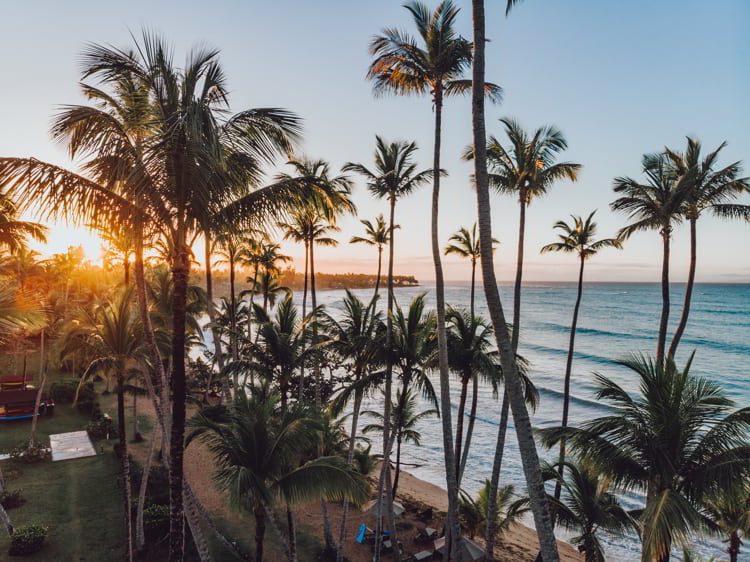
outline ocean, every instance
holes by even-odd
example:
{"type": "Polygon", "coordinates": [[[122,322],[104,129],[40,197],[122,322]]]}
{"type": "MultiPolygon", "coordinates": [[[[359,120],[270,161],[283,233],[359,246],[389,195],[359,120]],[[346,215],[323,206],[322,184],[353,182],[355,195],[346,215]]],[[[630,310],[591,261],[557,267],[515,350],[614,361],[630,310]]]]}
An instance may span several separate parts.
{"type": "MultiPolygon", "coordinates": [[[[637,391],[637,381],[631,372],[616,365],[612,361],[634,352],[654,353],[661,303],[660,284],[586,283],[584,288],[572,375],[570,425],[608,413],[606,406],[595,401],[593,396],[592,373],[598,372],[611,378],[628,390],[637,391]]],[[[696,352],[691,372],[718,381],[738,406],[750,405],[750,284],[699,284],[695,287],[690,318],[677,359],[681,365],[690,352],[696,352]]],[[[525,285],[523,291],[519,353],[531,361],[531,376],[540,393],[541,404],[531,418],[535,428],[560,425],[563,379],[570,326],[577,287],[572,283],[533,283],[525,285]]],[[[470,493],[476,492],[490,473],[494,452],[500,406],[489,387],[480,387],[477,420],[463,486],[470,493]]],[[[421,424],[422,446],[405,445],[402,455],[408,470],[426,481],[445,487],[442,452],[441,426],[432,419],[421,424]]],[[[514,431],[511,423],[501,478],[501,483],[513,483],[521,493],[525,484],[514,431]]],[[[639,543],[636,536],[620,539],[601,535],[609,560],[627,562],[639,560],[639,543]]],[[[426,293],[428,306],[434,307],[434,286],[396,289],[397,304],[405,307],[415,295],[426,293]]],[[[470,291],[467,284],[449,284],[446,288],[446,303],[469,308],[470,291]]],[[[697,540],[693,547],[703,556],[726,557],[725,546],[718,540],[697,540]]],[[[344,291],[320,291],[317,299],[333,315],[340,306],[344,291]]],[[[672,307],[670,328],[674,330],[681,308],[685,285],[672,285],[672,307]]],[[[507,318],[512,317],[512,286],[501,284],[500,291],[507,318]]],[[[476,314],[488,317],[481,284],[477,290],[476,314]]],[[[638,507],[641,499],[632,494],[621,498],[627,508],[638,507]]],[[[459,384],[453,380],[454,426],[459,384]]],[[[371,290],[356,290],[355,294],[364,299],[370,298],[371,290]]],[[[548,452],[540,450],[541,456],[554,460],[548,452]]],[[[434,378],[435,389],[439,389],[438,380],[434,378]]]]}

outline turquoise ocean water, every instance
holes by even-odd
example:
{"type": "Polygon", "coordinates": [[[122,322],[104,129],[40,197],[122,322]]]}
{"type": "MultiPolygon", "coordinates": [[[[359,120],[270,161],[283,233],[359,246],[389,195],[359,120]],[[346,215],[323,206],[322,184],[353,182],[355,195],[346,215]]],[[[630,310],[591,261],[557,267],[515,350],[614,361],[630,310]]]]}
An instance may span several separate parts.
{"type": "MultiPolygon", "coordinates": [[[[661,290],[658,284],[591,283],[585,285],[577,338],[572,380],[571,424],[608,413],[606,407],[593,398],[592,372],[599,372],[613,379],[627,389],[635,391],[637,382],[631,373],[614,364],[613,360],[634,352],[654,353],[661,302],[661,290]]],[[[690,352],[696,351],[692,372],[719,382],[738,406],[750,405],[750,284],[698,284],[695,289],[690,320],[677,358],[681,364],[690,352]]],[[[531,419],[535,427],[557,426],[561,415],[563,379],[572,311],[575,299],[576,284],[558,283],[538,283],[524,286],[522,301],[522,323],[519,352],[531,361],[533,379],[540,392],[541,405],[531,419]]],[[[500,407],[489,387],[481,387],[477,419],[464,486],[470,492],[477,491],[491,470],[500,407]]],[[[415,465],[406,468],[419,477],[444,487],[441,425],[430,419],[421,428],[423,443],[421,447],[406,446],[403,455],[407,462],[415,465]]],[[[523,490],[524,481],[517,445],[511,425],[501,480],[523,490]]],[[[603,537],[610,560],[628,562],[640,559],[636,538],[621,539],[603,537]]],[[[450,305],[468,307],[470,291],[466,283],[446,286],[446,300],[450,305]]],[[[429,306],[434,306],[434,294],[430,286],[396,290],[399,305],[406,305],[415,295],[426,292],[429,306]]],[[[343,291],[321,291],[317,300],[335,315],[343,295],[343,291]]],[[[685,286],[676,283],[672,288],[672,330],[678,321],[685,286]]],[[[719,541],[696,541],[696,549],[705,556],[722,556],[725,546],[719,541]]],[[[511,319],[512,287],[503,284],[501,294],[507,317],[511,319]]],[[[482,290],[477,289],[477,314],[487,315],[482,290]]],[[[626,507],[638,507],[640,500],[635,494],[622,498],[626,507]]],[[[362,299],[370,298],[371,290],[354,291],[362,299]]],[[[458,402],[458,383],[453,387],[454,411],[458,402]]]]}

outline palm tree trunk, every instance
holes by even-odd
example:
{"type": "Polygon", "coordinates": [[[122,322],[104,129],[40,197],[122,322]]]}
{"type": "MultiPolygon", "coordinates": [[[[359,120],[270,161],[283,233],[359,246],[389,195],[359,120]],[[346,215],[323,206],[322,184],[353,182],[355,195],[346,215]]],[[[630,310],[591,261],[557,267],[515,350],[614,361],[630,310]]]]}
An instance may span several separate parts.
{"type": "Polygon", "coordinates": [[[288,504],[286,509],[287,519],[287,523],[289,539],[289,562],[297,562],[296,533],[296,527],[293,514],[288,504]]]}
{"type": "MultiPolygon", "coordinates": [[[[314,240],[311,241],[309,246],[310,262],[310,286],[311,302],[313,311],[317,309],[316,280],[315,276],[314,255],[314,240]]],[[[316,405],[320,408],[322,404],[321,384],[322,384],[320,367],[317,357],[314,360],[314,374],[316,385],[315,397],[316,401],[316,405]]],[[[313,343],[317,342],[317,327],[316,323],[313,323],[313,343]]]]}
{"type": "Polygon", "coordinates": [[[461,484],[462,478],[465,472],[465,468],[468,460],[469,453],[476,417],[478,402],[478,387],[479,379],[477,374],[474,374],[472,378],[472,400],[470,409],[469,420],[467,428],[465,442],[461,456],[461,460],[460,469],[457,476],[458,480],[459,490],[461,484]]]}
{"type": "MultiPolygon", "coordinates": [[[[383,423],[383,455],[377,490],[376,529],[376,536],[374,562],[379,562],[381,557],[382,532],[383,528],[382,517],[383,497],[389,475],[391,439],[390,426],[392,406],[392,379],[393,363],[391,351],[393,343],[393,325],[392,320],[394,300],[393,285],[395,217],[395,205],[396,201],[395,194],[391,194],[389,201],[389,257],[387,283],[387,304],[386,327],[386,368],[385,377],[383,423]]],[[[389,525],[392,520],[390,514],[392,505],[389,500],[387,508],[389,512],[389,525]]]]}
{"type": "Polygon", "coordinates": [[[216,313],[213,290],[212,267],[211,263],[212,249],[212,243],[210,234],[207,230],[204,232],[205,244],[205,265],[207,304],[207,310],[210,321],[212,325],[211,329],[214,346],[214,355],[220,372],[224,369],[223,353],[221,347],[221,340],[219,332],[215,325],[216,319],[216,313]]]}
{"type": "Polygon", "coordinates": [[[230,284],[231,322],[231,346],[232,359],[236,362],[238,359],[238,340],[236,316],[237,310],[235,283],[235,271],[234,252],[230,250],[229,260],[230,284]]]}
{"type": "Polygon", "coordinates": [[[128,257],[128,256],[127,252],[124,257],[124,265],[123,263],[124,271],[124,286],[128,288],[130,281],[130,265],[128,257]]]}
{"type": "MultiPolygon", "coordinates": [[[[571,327],[564,383],[563,398],[562,427],[567,427],[568,423],[570,398],[570,386],[575,345],[575,340],[583,287],[583,278],[585,262],[585,258],[581,255],[580,262],[577,295],[571,327]]],[[[564,437],[560,442],[559,465],[559,473],[561,478],[563,477],[566,452],[566,445],[564,437]]],[[[559,480],[555,486],[554,498],[559,501],[561,493],[562,485],[559,480]]]]}
{"type": "Polygon", "coordinates": [[[729,540],[729,546],[727,551],[730,557],[730,562],[737,562],[741,547],[742,542],[738,533],[736,530],[731,533],[729,540]]]}
{"type": "Polygon", "coordinates": [[[463,430],[465,410],[468,387],[468,378],[464,376],[461,380],[461,391],[457,415],[457,419],[455,445],[456,473],[457,485],[460,486],[461,478],[461,466],[462,450],[463,430]]]}
{"type": "Polygon", "coordinates": [[[255,554],[255,562],[263,562],[263,553],[265,529],[265,509],[261,506],[256,506],[254,510],[255,524],[255,541],[256,545],[255,554]]]}
{"type": "Polygon", "coordinates": [[[485,560],[488,562],[494,561],[494,548],[496,535],[497,519],[495,516],[497,509],[497,492],[499,485],[499,478],[503,459],[510,405],[506,390],[503,395],[500,418],[498,428],[498,432],[492,470],[490,480],[490,494],[488,500],[486,519],[487,523],[485,531],[485,560]]]}
{"type": "Polygon", "coordinates": [[[689,270],[685,293],[683,308],[680,320],[668,352],[668,357],[674,359],[678,347],[687,325],[691,305],[691,301],[695,278],[697,257],[697,232],[696,234],[697,219],[692,218],[690,221],[690,261],[689,270]]]}
{"type": "Polygon", "coordinates": [[[41,330],[40,357],[40,381],[39,388],[36,395],[29,441],[28,447],[31,448],[34,446],[40,406],[41,400],[47,377],[47,366],[45,346],[45,330],[41,330]]]}
{"type": "Polygon", "coordinates": [[[395,472],[393,484],[392,493],[394,498],[396,497],[399,480],[400,472],[400,465],[401,451],[402,439],[399,431],[399,436],[397,437],[396,448],[396,459],[395,472]]]}
{"type": "Polygon", "coordinates": [[[172,268],[173,287],[172,364],[170,382],[172,401],[172,417],[170,443],[170,461],[169,480],[170,502],[170,562],[181,562],[183,558],[184,546],[183,472],[184,437],[186,410],[186,374],[185,370],[186,312],[187,289],[190,263],[185,247],[178,247],[178,253],[172,268]]]}
{"type": "Polygon", "coordinates": [[[475,314],[475,289],[476,267],[476,258],[472,257],[471,264],[471,281],[470,304],[470,314],[473,321],[475,314]]]}
{"type": "MultiPolygon", "coordinates": [[[[354,404],[352,415],[352,422],[349,440],[349,447],[347,455],[347,463],[350,467],[353,463],[358,424],[363,394],[363,390],[355,390],[354,404]]],[[[339,534],[339,540],[336,546],[336,561],[341,562],[343,558],[343,547],[346,540],[347,520],[348,514],[349,502],[345,500],[342,504],[342,512],[340,529],[339,534]]],[[[355,383],[359,381],[361,375],[357,374],[355,378],[355,383]]]]}
{"type": "Polygon", "coordinates": [[[137,414],[137,393],[134,389],[133,396],[132,412],[133,422],[133,437],[134,441],[141,441],[142,439],[139,428],[139,422],[137,414]]]}
{"type": "Polygon", "coordinates": [[[132,562],[133,558],[133,544],[132,509],[129,457],[127,444],[125,410],[124,385],[124,378],[123,367],[119,366],[117,376],[117,402],[118,424],[119,452],[121,463],[121,477],[123,485],[123,505],[124,509],[127,549],[128,554],[127,560],[132,562]]]}
{"type": "MultiPolygon", "coordinates": [[[[285,553],[288,559],[292,560],[292,550],[288,538],[281,530],[271,506],[267,504],[262,505],[265,515],[265,521],[270,525],[272,530],[277,536],[281,542],[285,553]]],[[[255,561],[258,562],[262,562],[262,558],[255,561]]],[[[264,527],[265,529],[265,522],[264,527]]]]}
{"type": "Polygon", "coordinates": [[[441,413],[446,480],[448,495],[448,521],[450,532],[450,554],[453,559],[457,559],[460,540],[460,530],[458,516],[458,487],[456,475],[456,460],[452,437],[453,433],[451,414],[450,381],[448,366],[447,343],[445,320],[445,306],[444,283],[439,236],[439,223],[440,165],[442,113],[442,91],[440,85],[436,85],[434,97],[435,118],[433,169],[433,183],[431,227],[432,249],[436,280],[437,328],[441,413]]]}
{"type": "Polygon", "coordinates": [[[515,354],[518,349],[518,343],[520,335],[520,317],[521,305],[522,283],[524,256],[525,225],[526,219],[526,195],[524,190],[520,195],[520,203],[519,226],[517,256],[516,276],[514,286],[513,318],[512,347],[515,354]]]}
{"type": "Polygon", "coordinates": [[[505,390],[514,417],[520,452],[533,514],[544,562],[557,562],[559,557],[530,421],[524,400],[522,385],[518,374],[515,353],[507,327],[494,273],[494,261],[492,249],[492,231],[486,153],[486,137],[484,107],[485,35],[484,0],[472,0],[474,42],[472,97],[472,120],[475,175],[483,283],[489,312],[495,332],[505,380],[505,390]]]}
{"type": "Polygon", "coordinates": [[[666,343],[670,305],[669,271],[670,261],[670,248],[671,228],[665,225],[661,232],[663,244],[663,257],[661,286],[662,290],[662,308],[657,346],[657,363],[663,366],[666,343]]]}
{"type": "MultiPolygon", "coordinates": [[[[303,314],[303,321],[307,314],[307,303],[308,281],[308,276],[309,254],[307,241],[305,239],[304,243],[305,259],[303,286],[303,299],[302,308],[303,314]]],[[[300,365],[299,385],[298,392],[298,398],[300,402],[304,399],[304,365],[300,365]]]]}
{"type": "MultiPolygon", "coordinates": [[[[14,530],[12,523],[8,515],[2,504],[0,502],[0,522],[4,526],[9,537],[12,537],[14,530]]],[[[5,492],[5,482],[3,474],[0,468],[0,495],[5,492]]]]}
{"type": "Polygon", "coordinates": [[[150,436],[148,450],[144,464],[139,490],[136,518],[136,548],[139,552],[143,550],[145,545],[144,512],[148,482],[156,448],[157,436],[159,432],[158,422],[153,428],[150,436]]]}

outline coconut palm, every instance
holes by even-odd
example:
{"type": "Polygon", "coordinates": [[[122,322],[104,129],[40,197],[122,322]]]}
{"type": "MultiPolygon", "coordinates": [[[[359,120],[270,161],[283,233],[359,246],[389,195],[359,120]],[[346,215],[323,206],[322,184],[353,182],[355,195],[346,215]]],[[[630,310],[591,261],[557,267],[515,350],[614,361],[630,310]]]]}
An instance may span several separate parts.
{"type": "Polygon", "coordinates": [[[713,532],[720,535],[728,545],[727,552],[730,557],[730,562],[737,562],[743,542],[742,538],[750,535],[750,487],[745,483],[719,492],[716,496],[708,499],[704,503],[704,510],[711,522],[713,532]]]}
{"type": "MultiPolygon", "coordinates": [[[[455,22],[460,10],[449,0],[442,0],[433,12],[419,0],[411,0],[405,4],[413,19],[421,44],[406,31],[395,29],[386,29],[371,41],[370,51],[374,59],[368,71],[368,78],[372,80],[376,94],[391,93],[399,95],[430,95],[435,115],[434,134],[432,216],[431,222],[432,250],[436,277],[437,321],[444,449],[449,500],[449,517],[454,534],[458,536],[457,506],[458,490],[455,477],[450,408],[449,383],[445,319],[444,283],[439,238],[438,218],[441,169],[442,111],[445,96],[468,93],[471,83],[464,78],[472,59],[472,45],[455,31],[455,22]]],[[[494,84],[485,84],[485,90],[490,99],[500,100],[502,90],[494,84]]]]}
{"type": "Polygon", "coordinates": [[[597,471],[593,466],[566,462],[567,476],[563,477],[563,472],[559,466],[545,468],[545,475],[548,479],[557,481],[565,491],[564,497],[551,497],[550,502],[552,510],[558,523],[569,531],[576,533],[569,541],[584,554],[586,562],[605,562],[604,549],[597,536],[597,531],[601,530],[617,537],[623,537],[628,531],[637,531],[637,524],[621,505],[611,489],[611,479],[597,471]]]}
{"type": "Polygon", "coordinates": [[[599,374],[595,374],[596,398],[613,408],[611,414],[584,422],[579,428],[561,427],[539,430],[545,445],[554,447],[563,437],[582,462],[588,463],[609,477],[614,487],[646,493],[646,506],[638,515],[642,530],[642,561],[668,561],[673,543],[685,543],[692,532],[706,526],[701,510],[704,500],[747,478],[750,471],[750,443],[747,438],[750,427],[750,408],[734,409],[734,404],[713,381],[689,374],[692,358],[681,371],[670,358],[662,363],[643,356],[633,356],[618,363],[637,376],[640,382],[638,394],[632,395],[611,380],[599,374]]]}
{"type": "MultiPolygon", "coordinates": [[[[472,317],[474,316],[475,306],[475,290],[476,268],[477,262],[481,256],[476,223],[473,224],[471,231],[462,227],[449,238],[449,243],[445,249],[445,255],[456,255],[460,257],[469,259],[471,264],[471,283],[470,312],[472,317]]],[[[493,249],[499,242],[493,238],[493,249]]]]}
{"type": "Polygon", "coordinates": [[[111,301],[102,304],[95,312],[93,316],[86,315],[83,322],[77,329],[83,337],[70,339],[82,343],[91,349],[94,359],[88,366],[80,380],[76,394],[76,398],[81,387],[90,377],[102,372],[113,372],[117,381],[118,451],[121,460],[122,478],[124,485],[123,503],[126,520],[126,531],[128,555],[129,560],[133,560],[133,536],[131,502],[130,469],[127,443],[124,394],[128,368],[143,367],[146,356],[142,328],[139,320],[132,308],[132,290],[126,288],[111,301]]]}
{"type": "Polygon", "coordinates": [[[369,246],[376,247],[378,252],[378,266],[373,300],[377,298],[381,280],[382,262],[382,256],[384,247],[389,244],[389,230],[382,214],[376,217],[374,225],[370,220],[363,220],[359,221],[365,226],[365,236],[355,236],[350,239],[350,243],[355,244],[365,244],[369,246]]]}
{"type": "Polygon", "coordinates": [[[316,450],[323,428],[320,419],[299,407],[284,410],[280,405],[281,397],[274,392],[266,396],[247,395],[241,390],[230,407],[205,408],[190,420],[187,445],[197,440],[206,444],[216,463],[215,479],[220,489],[228,493],[233,504],[252,511],[255,517],[256,561],[264,561],[264,537],[267,522],[282,542],[289,561],[296,560],[296,547],[294,534],[287,536],[282,533],[274,512],[274,505],[289,506],[319,498],[334,501],[346,500],[361,504],[367,498],[367,485],[363,478],[339,456],[318,457],[310,460],[308,455],[316,450]]]}
{"type": "MultiPolygon", "coordinates": [[[[577,295],[572,319],[564,380],[562,423],[562,427],[566,427],[568,423],[570,396],[570,385],[578,319],[583,290],[584,267],[587,260],[594,256],[601,250],[607,248],[621,248],[622,244],[619,238],[596,239],[597,224],[593,220],[595,210],[585,219],[579,216],[572,216],[573,222],[569,224],[562,221],[555,222],[554,228],[562,232],[558,237],[559,241],[543,246],[540,253],[556,252],[571,253],[576,254],[579,260],[579,269],[577,295]]],[[[562,472],[565,467],[565,440],[560,442],[560,452],[558,464],[562,472]]],[[[555,498],[559,500],[562,482],[557,481],[555,491],[555,498]]]]}
{"type": "Polygon", "coordinates": [[[4,282],[0,289],[0,343],[4,343],[8,337],[16,332],[24,330],[29,331],[35,331],[43,328],[46,324],[44,307],[38,301],[38,297],[21,291],[11,283],[4,282]]]}
{"type": "MultiPolygon", "coordinates": [[[[369,192],[378,199],[387,199],[389,207],[389,225],[388,229],[389,251],[387,286],[386,326],[385,349],[391,349],[393,341],[393,324],[392,317],[394,304],[393,277],[395,238],[395,208],[397,200],[409,195],[431,178],[432,170],[418,171],[417,165],[414,161],[417,146],[415,142],[396,141],[388,143],[380,136],[376,136],[375,165],[372,171],[360,163],[347,163],[342,170],[356,172],[365,178],[369,192]]],[[[392,359],[386,355],[385,389],[383,451],[384,459],[378,485],[378,497],[382,497],[387,476],[385,468],[390,460],[390,447],[392,443],[389,421],[391,417],[392,397],[392,359]]],[[[382,520],[378,517],[377,521],[378,531],[382,520]]],[[[379,556],[378,548],[375,556],[379,556]]]]}
{"type": "MultiPolygon", "coordinates": [[[[271,291],[266,290],[273,285],[273,281],[280,272],[280,265],[291,261],[290,257],[280,253],[281,247],[278,243],[270,242],[265,242],[260,245],[256,258],[260,272],[260,282],[258,286],[263,297],[263,310],[267,312],[271,291]]],[[[255,284],[250,289],[255,292],[255,284]]]]}
{"type": "MultiPolygon", "coordinates": [[[[472,539],[479,533],[486,533],[489,502],[492,488],[490,481],[486,480],[477,497],[473,498],[462,489],[460,496],[459,513],[462,530],[472,539]]],[[[527,498],[517,498],[514,485],[506,485],[499,488],[496,493],[494,513],[494,527],[496,537],[501,537],[509,529],[511,525],[518,522],[529,510],[527,498]]]]}
{"type": "MultiPolygon", "coordinates": [[[[406,389],[397,391],[396,404],[392,411],[392,420],[391,425],[396,435],[395,441],[396,447],[395,473],[393,482],[392,493],[395,498],[399,481],[401,462],[401,452],[402,444],[412,443],[416,446],[421,446],[421,434],[417,428],[418,424],[423,420],[429,417],[438,415],[438,411],[434,409],[429,409],[418,412],[417,396],[412,389],[406,389]]],[[[363,433],[382,433],[384,416],[380,411],[366,410],[361,413],[377,420],[363,427],[363,433]]]]}
{"type": "Polygon", "coordinates": [[[704,212],[708,212],[715,216],[726,219],[741,219],[750,220],[750,205],[736,204],[736,199],[744,193],[750,192],[750,178],[741,177],[741,162],[735,162],[721,168],[717,169],[719,154],[726,145],[726,141],[701,159],[701,142],[688,136],[686,149],[683,153],[666,148],[665,153],[677,176],[683,176],[694,171],[695,175],[691,188],[683,203],[682,213],[690,228],[690,263],[682,313],[668,352],[669,357],[674,357],[688,321],[695,277],[697,256],[697,221],[704,212]]]}
{"type": "MultiPolygon", "coordinates": [[[[235,234],[231,232],[224,232],[217,239],[218,247],[217,254],[220,259],[215,262],[218,265],[227,265],[229,270],[230,292],[229,303],[231,310],[237,310],[236,279],[236,270],[238,265],[245,259],[247,252],[247,247],[243,244],[243,240],[235,234]]],[[[236,324],[231,325],[230,347],[232,359],[236,361],[239,357],[238,331],[236,324]]]]}
{"type": "Polygon", "coordinates": [[[5,248],[11,255],[26,247],[29,238],[42,242],[46,242],[46,227],[40,224],[32,222],[19,220],[19,211],[18,207],[8,195],[8,194],[0,191],[0,248],[5,248]]]}
{"type": "Polygon", "coordinates": [[[693,168],[678,176],[673,172],[668,158],[662,154],[648,154],[643,156],[642,167],[647,182],[641,183],[631,177],[617,177],[614,181],[614,191],[622,195],[610,205],[613,210],[626,213],[631,223],[620,230],[619,238],[628,238],[636,232],[654,230],[658,231],[662,239],[662,272],[661,276],[662,306],[657,343],[656,362],[663,362],[665,357],[667,332],[670,309],[670,296],[669,279],[671,235],[674,225],[682,221],[683,217],[681,213],[686,199],[693,189],[696,172],[693,168]]]}
{"type": "MultiPolygon", "coordinates": [[[[490,208],[489,179],[487,164],[487,140],[485,122],[485,58],[486,44],[484,0],[472,0],[473,54],[471,101],[472,99],[472,131],[475,191],[477,198],[477,219],[479,230],[483,284],[489,314],[495,333],[504,375],[505,390],[514,418],[520,453],[542,556],[548,561],[558,560],[559,556],[549,513],[539,461],[528,413],[524,401],[523,386],[518,374],[515,355],[496,281],[492,248],[492,220],[490,208]]],[[[494,560],[494,538],[490,533],[486,541],[486,560],[494,560]]],[[[511,10],[521,0],[506,0],[506,17],[511,10]]]]}

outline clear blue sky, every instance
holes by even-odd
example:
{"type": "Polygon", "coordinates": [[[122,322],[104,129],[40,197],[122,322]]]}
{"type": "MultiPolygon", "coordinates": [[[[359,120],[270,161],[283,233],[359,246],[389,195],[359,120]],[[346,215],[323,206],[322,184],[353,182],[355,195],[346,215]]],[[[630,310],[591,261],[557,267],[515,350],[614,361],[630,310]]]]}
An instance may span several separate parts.
{"type": "MultiPolygon", "coordinates": [[[[488,0],[488,79],[503,85],[506,95],[502,106],[488,108],[488,131],[499,134],[498,116],[514,116],[528,128],[554,123],[566,133],[570,146],[566,158],[585,165],[578,184],[560,183],[547,198],[534,203],[529,212],[527,244],[528,280],[573,280],[575,265],[569,256],[538,256],[538,248],[553,238],[551,227],[556,220],[598,208],[601,235],[613,233],[625,220],[608,211],[613,176],[638,174],[641,153],[683,145],[684,134],[697,135],[710,148],[727,139],[724,161],[743,159],[750,165],[750,114],[748,108],[750,45],[750,4],[744,0],[632,0],[628,2],[527,0],[506,21],[502,12],[504,2],[488,0]]],[[[384,26],[409,27],[408,15],[398,0],[238,2],[137,1],[115,3],[74,1],[14,2],[4,6],[0,98],[0,155],[29,155],[69,165],[63,149],[49,140],[48,129],[56,105],[79,102],[77,57],[86,41],[124,45],[144,26],[160,32],[174,43],[179,59],[188,47],[199,42],[220,48],[235,107],[282,106],[298,112],[305,120],[305,154],[330,160],[335,168],[349,160],[370,163],[375,134],[417,140],[424,166],[429,166],[432,143],[432,112],[428,98],[374,98],[364,77],[368,63],[367,42],[384,26]]],[[[444,243],[451,231],[474,222],[475,200],[467,179],[471,168],[457,157],[470,138],[470,107],[467,99],[453,99],[446,104],[444,134],[444,166],[450,173],[443,186],[440,232],[444,243]]],[[[706,217],[699,222],[699,280],[750,281],[750,225],[725,224],[706,217]]],[[[429,238],[429,189],[398,205],[398,270],[426,280],[432,278],[429,238]]],[[[661,248],[656,234],[641,234],[629,241],[625,251],[604,253],[590,265],[589,280],[657,280],[661,248]]],[[[502,243],[497,255],[499,278],[510,280],[515,257],[517,206],[514,200],[493,196],[494,231],[502,243]]],[[[374,271],[374,262],[366,249],[344,243],[360,230],[356,219],[344,219],[341,248],[321,251],[319,270],[374,271]]],[[[682,229],[676,233],[673,262],[676,280],[684,279],[687,257],[687,234],[682,229]]],[[[355,196],[362,218],[371,218],[386,208],[369,197],[360,182],[355,196]]],[[[52,251],[84,239],[78,230],[53,235],[52,251]]],[[[448,279],[467,278],[466,265],[452,258],[445,261],[448,279]]],[[[460,30],[470,38],[470,1],[461,0],[460,30]]],[[[299,258],[302,251],[289,245],[289,253],[299,258]]]]}

